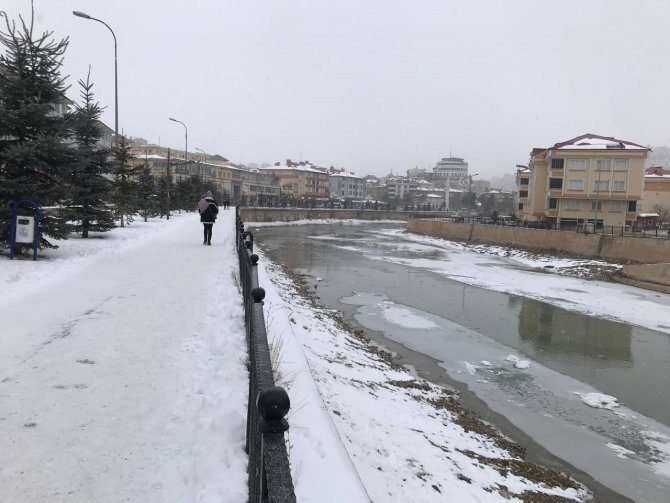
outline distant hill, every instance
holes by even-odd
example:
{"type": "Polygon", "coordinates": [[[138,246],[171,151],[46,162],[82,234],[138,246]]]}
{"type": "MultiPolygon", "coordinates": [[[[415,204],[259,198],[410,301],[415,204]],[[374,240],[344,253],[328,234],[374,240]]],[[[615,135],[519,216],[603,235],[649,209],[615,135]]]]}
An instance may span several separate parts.
{"type": "Polygon", "coordinates": [[[661,167],[670,168],[670,148],[662,146],[657,147],[652,147],[652,151],[649,153],[647,162],[648,166],[659,166],[661,167]]]}
{"type": "Polygon", "coordinates": [[[512,191],[516,190],[516,179],[514,174],[507,173],[500,177],[492,177],[490,181],[492,189],[500,189],[504,191],[512,191]]]}

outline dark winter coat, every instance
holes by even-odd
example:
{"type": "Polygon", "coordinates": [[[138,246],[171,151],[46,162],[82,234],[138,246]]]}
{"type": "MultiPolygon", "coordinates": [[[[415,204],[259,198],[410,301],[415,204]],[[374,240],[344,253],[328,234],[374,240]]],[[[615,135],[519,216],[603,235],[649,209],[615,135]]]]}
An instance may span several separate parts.
{"type": "Polygon", "coordinates": [[[215,223],[218,212],[218,203],[212,198],[208,197],[204,199],[208,203],[206,208],[204,211],[200,209],[202,205],[199,205],[198,210],[200,214],[200,220],[202,223],[213,224],[215,223]]]}

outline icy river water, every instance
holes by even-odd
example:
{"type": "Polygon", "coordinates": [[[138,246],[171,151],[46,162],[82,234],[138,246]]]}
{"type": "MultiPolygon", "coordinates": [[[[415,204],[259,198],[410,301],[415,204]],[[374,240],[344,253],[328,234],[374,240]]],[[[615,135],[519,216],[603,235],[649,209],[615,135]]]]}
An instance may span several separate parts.
{"type": "MultiPolygon", "coordinates": [[[[424,243],[405,235],[400,224],[374,224],[351,226],[335,224],[252,228],[257,245],[272,259],[305,276],[324,305],[340,311],[371,338],[392,350],[424,378],[462,390],[465,404],[527,447],[537,460],[580,475],[607,490],[598,492],[600,501],[670,502],[670,334],[558,307],[568,305],[581,295],[601,295],[593,283],[527,269],[509,260],[465,250],[455,250],[432,241],[424,243]],[[550,283],[545,301],[496,291],[472,283],[477,274],[496,283],[495,278],[511,272],[518,282],[550,283]]],[[[670,318],[670,297],[618,285],[612,296],[628,298],[627,304],[640,302],[640,309],[648,309],[651,301],[670,318]]],[[[605,295],[601,302],[613,302],[605,295]]]]}

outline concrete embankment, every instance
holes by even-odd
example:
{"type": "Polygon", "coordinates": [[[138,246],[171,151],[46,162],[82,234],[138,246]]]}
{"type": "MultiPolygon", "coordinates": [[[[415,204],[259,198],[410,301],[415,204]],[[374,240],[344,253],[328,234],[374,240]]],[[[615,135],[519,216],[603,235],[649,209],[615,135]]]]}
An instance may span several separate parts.
{"type": "Polygon", "coordinates": [[[612,279],[621,282],[670,294],[670,240],[649,238],[588,234],[567,231],[547,230],[475,224],[458,223],[435,220],[410,219],[407,225],[408,231],[420,234],[468,242],[494,244],[544,251],[565,253],[582,257],[602,259],[636,264],[625,266],[620,274],[612,279]]]}
{"type": "Polygon", "coordinates": [[[271,222],[278,221],[287,222],[301,220],[336,219],[343,220],[347,219],[368,220],[397,220],[408,221],[414,214],[410,212],[377,210],[368,210],[326,209],[322,208],[316,209],[260,208],[244,207],[239,210],[240,216],[243,221],[256,222],[271,222]]]}

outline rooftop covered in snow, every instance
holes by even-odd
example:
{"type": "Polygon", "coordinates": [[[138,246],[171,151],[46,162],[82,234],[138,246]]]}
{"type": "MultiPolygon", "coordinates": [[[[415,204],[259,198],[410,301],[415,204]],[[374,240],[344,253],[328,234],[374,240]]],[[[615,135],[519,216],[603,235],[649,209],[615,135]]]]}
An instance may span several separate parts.
{"type": "Polygon", "coordinates": [[[569,140],[555,144],[551,149],[568,150],[610,150],[614,149],[635,150],[652,150],[645,146],[612,137],[607,137],[588,133],[569,140]]]}

